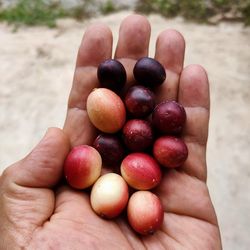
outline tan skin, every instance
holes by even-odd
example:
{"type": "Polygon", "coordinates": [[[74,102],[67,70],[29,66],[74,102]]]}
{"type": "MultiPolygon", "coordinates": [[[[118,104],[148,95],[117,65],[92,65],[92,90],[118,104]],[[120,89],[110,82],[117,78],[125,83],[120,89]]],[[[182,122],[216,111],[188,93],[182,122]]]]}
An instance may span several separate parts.
{"type": "MultiPolygon", "coordinates": [[[[209,84],[205,70],[199,65],[190,65],[183,69],[185,43],[183,37],[175,30],[164,30],[157,39],[155,56],[165,67],[167,74],[167,79],[157,93],[157,101],[166,100],[177,100],[185,107],[187,114],[187,120],[183,136],[189,151],[188,159],[182,167],[177,170],[165,171],[161,184],[155,192],[160,196],[165,211],[164,222],[160,230],[151,236],[140,236],[131,229],[123,217],[110,221],[101,219],[91,210],[88,194],[81,191],[76,191],[64,186],[52,189],[58,182],[62,175],[62,168],[64,159],[72,146],[80,144],[90,144],[96,132],[87,118],[85,107],[87,94],[94,88],[98,86],[96,71],[98,64],[104,60],[112,57],[112,34],[108,27],[102,24],[97,24],[90,27],[86,30],[78,53],[72,89],[70,94],[67,115],[63,131],[56,128],[49,129],[44,138],[28,156],[6,169],[0,179],[0,249],[103,249],[128,249],[154,249],[158,250],[165,249],[172,250],[187,249],[218,250],[222,248],[216,215],[211,201],[206,183],[207,172],[206,167],[206,147],[208,132],[209,110],[209,84]]],[[[119,59],[125,66],[128,76],[128,85],[133,82],[132,69],[137,59],[148,55],[148,50],[150,35],[150,26],[146,18],[138,15],[130,15],[121,24],[118,44],[115,53],[115,58],[119,59]]]]}

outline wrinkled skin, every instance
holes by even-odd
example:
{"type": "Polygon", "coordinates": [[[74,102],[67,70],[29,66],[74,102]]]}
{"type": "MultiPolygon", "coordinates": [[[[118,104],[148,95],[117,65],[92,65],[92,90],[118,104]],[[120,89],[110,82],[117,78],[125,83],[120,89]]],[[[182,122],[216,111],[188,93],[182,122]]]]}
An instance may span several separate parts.
{"type": "MultiPolygon", "coordinates": [[[[164,222],[160,230],[152,236],[142,237],[134,233],[123,218],[111,221],[101,219],[91,210],[88,194],[72,190],[68,187],[56,185],[61,177],[63,162],[71,146],[91,143],[95,135],[95,131],[88,120],[85,109],[86,99],[90,91],[98,85],[96,73],[98,64],[104,60],[111,57],[112,49],[112,34],[108,27],[102,24],[97,24],[90,27],[86,30],[78,53],[74,78],[68,104],[68,110],[63,130],[55,128],[49,129],[44,138],[30,154],[4,171],[0,179],[0,249],[103,249],[137,249],[167,249],[171,250],[188,249],[217,250],[221,249],[220,233],[216,216],[209,194],[206,182],[207,173],[206,166],[206,147],[208,132],[209,110],[209,84],[205,70],[199,65],[190,65],[183,69],[185,43],[181,34],[174,30],[165,30],[159,35],[156,45],[155,58],[163,64],[166,70],[167,78],[163,85],[157,91],[157,102],[164,100],[177,100],[185,107],[187,114],[187,120],[183,136],[189,151],[188,159],[180,169],[165,172],[161,184],[155,192],[161,197],[165,211],[164,222]]],[[[150,36],[150,26],[146,18],[138,15],[130,15],[121,24],[118,44],[114,55],[124,64],[128,75],[127,86],[133,82],[132,70],[137,58],[147,56],[150,36]]]]}

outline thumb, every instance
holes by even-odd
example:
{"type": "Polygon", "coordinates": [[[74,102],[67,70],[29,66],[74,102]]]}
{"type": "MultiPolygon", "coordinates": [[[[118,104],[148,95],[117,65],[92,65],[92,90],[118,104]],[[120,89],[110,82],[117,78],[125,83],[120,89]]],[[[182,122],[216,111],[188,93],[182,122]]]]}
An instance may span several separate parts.
{"type": "Polygon", "coordinates": [[[54,208],[54,193],[48,188],[57,184],[62,174],[64,160],[70,148],[69,140],[62,130],[55,128],[50,128],[40,143],[25,158],[9,167],[4,171],[0,179],[0,234],[5,241],[0,241],[0,249],[26,249],[27,242],[32,239],[32,234],[38,226],[40,226],[52,215],[54,208]]]}
{"type": "Polygon", "coordinates": [[[43,138],[39,143],[25,158],[5,170],[3,176],[7,175],[13,182],[21,186],[32,187],[47,188],[56,185],[62,176],[64,160],[69,151],[70,147],[69,139],[60,128],[49,128],[43,138]]]}

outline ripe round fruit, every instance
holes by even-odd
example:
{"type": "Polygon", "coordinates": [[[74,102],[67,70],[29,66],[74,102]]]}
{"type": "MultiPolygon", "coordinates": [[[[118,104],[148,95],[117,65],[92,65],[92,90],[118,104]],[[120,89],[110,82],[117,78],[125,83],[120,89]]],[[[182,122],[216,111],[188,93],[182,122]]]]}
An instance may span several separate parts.
{"type": "Polygon", "coordinates": [[[143,153],[132,153],[125,157],[121,164],[121,174],[122,176],[130,186],[136,189],[141,190],[147,190],[151,189],[155,187],[160,183],[162,175],[159,164],[157,163],[155,159],[147,154],[143,153]]]}
{"type": "Polygon", "coordinates": [[[101,155],[103,164],[108,167],[110,166],[114,166],[119,165],[123,158],[125,152],[124,147],[121,141],[117,135],[113,134],[107,134],[101,133],[103,134],[98,135],[93,144],[93,146],[100,154],[101,155]]]}
{"type": "Polygon", "coordinates": [[[143,86],[137,85],[136,86],[132,86],[127,92],[125,98],[125,105],[127,109],[128,112],[135,118],[142,118],[148,116],[153,110],[155,106],[155,98],[154,94],[150,89],[143,86]]]}
{"type": "Polygon", "coordinates": [[[132,119],[134,120],[129,120],[124,126],[122,131],[123,133],[123,138],[124,142],[128,149],[132,151],[137,152],[143,151],[153,144],[153,131],[148,121],[137,119],[132,119]]]}
{"type": "Polygon", "coordinates": [[[166,73],[164,68],[159,62],[152,58],[146,57],[144,57],[137,61],[133,70],[134,76],[137,82],[142,85],[147,86],[151,88],[158,86],[162,84],[166,78],[166,73]]]}
{"type": "Polygon", "coordinates": [[[134,230],[140,234],[145,235],[153,234],[157,230],[161,227],[164,217],[164,213],[162,204],[159,198],[154,194],[148,191],[136,191],[130,198],[128,203],[127,212],[128,219],[129,223],[134,230]]]}
{"type": "Polygon", "coordinates": [[[65,161],[64,166],[64,174],[69,185],[77,189],[82,189],[86,188],[90,186],[97,180],[101,173],[102,161],[101,157],[97,150],[91,146],[85,145],[81,145],[73,148],[68,155],[65,161]]]}
{"type": "Polygon", "coordinates": [[[167,134],[178,134],[182,132],[186,119],[186,113],[184,107],[180,104],[174,101],[165,101],[160,103],[155,107],[155,108],[152,114],[152,122],[155,128],[162,133],[167,134]]]}
{"type": "Polygon", "coordinates": [[[116,92],[120,92],[124,86],[126,82],[126,72],[124,67],[119,61],[112,59],[108,59],[101,63],[98,67],[97,74],[101,87],[107,88],[112,90],[116,92]]]}
{"type": "Polygon", "coordinates": [[[104,88],[99,88],[93,90],[89,95],[87,99],[87,112],[90,120],[95,127],[101,131],[107,133],[114,133],[121,129],[125,123],[126,117],[126,111],[123,102],[119,96],[112,91],[108,89],[104,88]]]}
{"type": "Polygon", "coordinates": [[[128,187],[126,183],[123,178],[119,175],[114,173],[109,173],[100,177],[96,182],[92,188],[90,198],[91,205],[94,211],[99,215],[104,218],[110,219],[115,217],[119,215],[126,206],[128,201],[129,196],[128,187]]]}
{"type": "Polygon", "coordinates": [[[159,163],[165,167],[172,168],[178,167],[182,165],[184,163],[188,156],[188,150],[186,145],[182,139],[171,136],[164,136],[159,138],[155,141],[153,149],[153,153],[155,158],[159,163]]]}

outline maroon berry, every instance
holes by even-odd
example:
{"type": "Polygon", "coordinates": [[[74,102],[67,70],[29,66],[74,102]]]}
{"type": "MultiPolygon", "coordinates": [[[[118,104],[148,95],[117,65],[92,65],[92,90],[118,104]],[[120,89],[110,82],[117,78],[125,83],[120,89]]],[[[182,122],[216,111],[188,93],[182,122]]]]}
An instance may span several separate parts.
{"type": "Polygon", "coordinates": [[[136,80],[139,84],[150,87],[151,88],[158,86],[162,84],[166,78],[166,73],[164,68],[159,62],[152,58],[146,57],[144,57],[137,61],[137,62],[134,67],[133,73],[136,80]]]}
{"type": "Polygon", "coordinates": [[[152,145],[153,141],[153,133],[152,129],[148,121],[137,119],[132,119],[134,120],[130,120],[124,125],[123,130],[123,136],[124,142],[128,149],[135,152],[136,151],[138,152],[143,151],[152,145]]]}
{"type": "Polygon", "coordinates": [[[93,146],[100,154],[102,158],[102,160],[105,166],[115,166],[119,165],[122,160],[124,156],[124,148],[122,143],[118,136],[114,134],[103,134],[105,133],[98,135],[93,144],[93,146]]]}
{"type": "Polygon", "coordinates": [[[164,101],[157,105],[154,110],[152,114],[152,122],[155,128],[160,132],[166,134],[177,134],[181,133],[185,123],[186,119],[186,114],[185,110],[182,105],[174,101],[164,101]]]}
{"type": "Polygon", "coordinates": [[[143,86],[132,86],[128,91],[125,97],[125,105],[128,111],[132,116],[136,118],[140,118],[148,116],[153,110],[155,105],[155,97],[153,92],[149,89],[143,86]]]}
{"type": "Polygon", "coordinates": [[[188,150],[186,145],[182,139],[171,136],[162,136],[155,141],[153,149],[153,153],[156,160],[163,166],[169,168],[173,168],[181,166],[185,161],[187,158],[188,154],[188,150]]]}
{"type": "Polygon", "coordinates": [[[124,86],[126,82],[126,72],[124,67],[119,61],[112,59],[108,59],[100,64],[98,67],[97,74],[101,87],[107,88],[112,90],[115,92],[120,92],[124,86]]]}

